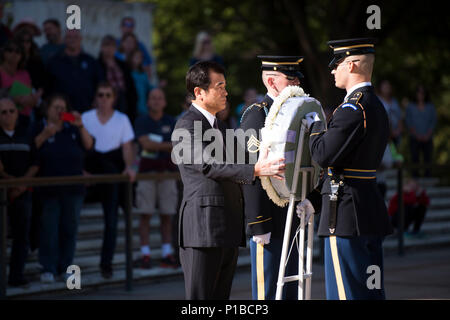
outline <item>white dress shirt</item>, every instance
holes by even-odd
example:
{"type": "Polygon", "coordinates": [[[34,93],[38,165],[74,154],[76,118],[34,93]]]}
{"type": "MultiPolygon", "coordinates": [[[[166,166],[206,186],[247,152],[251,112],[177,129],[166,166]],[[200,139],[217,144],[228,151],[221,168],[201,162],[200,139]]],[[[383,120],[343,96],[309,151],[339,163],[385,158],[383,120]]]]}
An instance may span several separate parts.
{"type": "Polygon", "coordinates": [[[357,89],[363,87],[368,86],[372,86],[371,82],[362,82],[352,86],[348,91],[347,89],[347,94],[344,99],[346,101],[351,93],[357,89]]]}
{"type": "Polygon", "coordinates": [[[204,115],[210,124],[213,129],[214,127],[214,123],[216,119],[216,117],[212,114],[206,110],[200,107],[194,103],[191,104],[204,115]]]}
{"type": "Polygon", "coordinates": [[[273,96],[268,92],[267,91],[267,95],[274,101],[276,97],[273,96]]]}

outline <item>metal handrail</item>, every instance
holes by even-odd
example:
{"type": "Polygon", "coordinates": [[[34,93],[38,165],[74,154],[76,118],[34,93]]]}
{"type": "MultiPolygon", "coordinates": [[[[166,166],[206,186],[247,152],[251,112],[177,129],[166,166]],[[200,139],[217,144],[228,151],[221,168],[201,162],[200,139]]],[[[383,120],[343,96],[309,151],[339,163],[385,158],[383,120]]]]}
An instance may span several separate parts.
{"type": "MultiPolygon", "coordinates": [[[[132,207],[132,183],[128,175],[122,174],[103,174],[99,175],[68,176],[56,177],[44,177],[22,178],[4,179],[0,180],[0,299],[6,299],[7,275],[6,257],[7,259],[7,244],[6,233],[7,227],[7,189],[13,187],[26,185],[27,187],[36,186],[63,185],[83,184],[90,185],[94,184],[115,183],[125,183],[126,187],[125,206],[124,210],[125,228],[126,274],[126,290],[131,292],[132,288],[133,273],[132,262],[132,217],[131,213],[132,207]]],[[[177,172],[165,172],[163,173],[140,173],[136,175],[135,181],[144,180],[151,180],[180,179],[180,174],[177,172]]]]}
{"type": "MultiPolygon", "coordinates": [[[[124,174],[97,174],[93,175],[73,176],[49,177],[18,178],[8,179],[0,179],[0,188],[6,188],[23,185],[30,186],[66,185],[79,184],[88,184],[115,183],[125,183],[130,181],[129,177],[124,174]]],[[[136,181],[141,180],[154,180],[177,179],[181,178],[179,172],[166,172],[164,173],[140,173],[136,175],[136,181]]]]}

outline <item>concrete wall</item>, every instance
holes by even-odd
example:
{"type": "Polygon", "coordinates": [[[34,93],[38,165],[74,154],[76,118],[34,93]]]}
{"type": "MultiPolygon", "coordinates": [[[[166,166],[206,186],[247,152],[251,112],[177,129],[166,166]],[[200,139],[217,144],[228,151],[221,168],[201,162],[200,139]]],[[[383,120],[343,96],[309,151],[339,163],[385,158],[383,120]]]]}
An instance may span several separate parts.
{"type": "MultiPolygon", "coordinates": [[[[68,6],[74,4],[78,5],[81,10],[81,32],[83,36],[83,47],[85,51],[97,58],[101,39],[105,34],[110,34],[116,37],[120,37],[120,22],[123,16],[131,16],[135,18],[136,22],[135,32],[139,40],[144,43],[152,56],[152,13],[153,7],[151,4],[137,3],[127,3],[115,1],[101,0],[15,0],[5,7],[5,21],[8,15],[13,17],[12,28],[24,18],[33,19],[41,29],[44,21],[49,18],[55,18],[59,20],[64,31],[66,27],[66,21],[69,16],[66,12],[68,6]]],[[[40,46],[46,42],[45,35],[34,38],[40,46]]]]}

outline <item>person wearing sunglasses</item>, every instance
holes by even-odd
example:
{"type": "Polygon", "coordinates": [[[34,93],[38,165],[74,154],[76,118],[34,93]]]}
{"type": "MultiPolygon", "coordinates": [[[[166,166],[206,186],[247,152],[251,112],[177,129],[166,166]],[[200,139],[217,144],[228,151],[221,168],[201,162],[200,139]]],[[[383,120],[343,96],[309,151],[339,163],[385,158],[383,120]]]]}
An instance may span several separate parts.
{"type": "MultiPolygon", "coordinates": [[[[97,87],[95,99],[95,108],[82,114],[82,120],[86,129],[95,140],[94,149],[88,156],[86,163],[86,171],[93,174],[127,174],[132,182],[137,172],[133,169],[134,159],[134,150],[133,141],[135,136],[129,119],[126,114],[114,109],[114,105],[116,97],[115,91],[111,84],[104,82],[97,87]]],[[[111,278],[113,274],[112,264],[116,243],[117,228],[118,206],[121,205],[125,208],[124,203],[120,197],[123,193],[119,184],[107,184],[98,186],[101,196],[104,218],[104,223],[103,246],[102,246],[100,266],[103,278],[111,278]]]]}
{"type": "MultiPolygon", "coordinates": [[[[35,176],[38,170],[36,162],[36,154],[34,144],[27,128],[18,124],[18,111],[16,106],[11,98],[1,98],[0,103],[0,175],[1,179],[7,179],[23,177],[28,178],[35,176]]],[[[8,284],[15,287],[27,285],[28,281],[24,275],[24,269],[28,254],[30,245],[30,240],[29,236],[30,232],[32,208],[31,193],[27,186],[12,187],[8,189],[8,206],[7,210],[11,229],[12,243],[9,266],[9,273],[8,284]]]]}
{"type": "Polygon", "coordinates": [[[19,110],[20,115],[19,120],[22,124],[27,125],[29,124],[29,118],[33,109],[37,104],[43,92],[33,92],[33,87],[31,77],[29,73],[25,68],[25,53],[23,44],[16,39],[7,42],[0,52],[0,87],[7,91],[8,95],[12,97],[19,110]]]}

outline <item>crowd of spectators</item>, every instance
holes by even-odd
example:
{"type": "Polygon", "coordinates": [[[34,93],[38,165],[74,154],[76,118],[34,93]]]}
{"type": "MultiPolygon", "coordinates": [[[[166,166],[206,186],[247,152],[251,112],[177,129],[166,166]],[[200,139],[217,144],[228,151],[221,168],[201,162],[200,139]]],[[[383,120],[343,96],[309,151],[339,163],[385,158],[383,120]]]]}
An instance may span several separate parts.
{"type": "MultiPolygon", "coordinates": [[[[152,60],[144,44],[138,40],[134,32],[135,22],[132,17],[124,17],[120,25],[121,36],[104,35],[96,58],[83,50],[83,37],[79,30],[63,30],[58,20],[49,18],[41,25],[48,42],[39,48],[33,38],[41,33],[41,29],[31,20],[21,21],[12,31],[2,23],[0,30],[0,174],[2,180],[20,177],[45,177],[124,173],[134,182],[138,155],[152,152],[136,138],[148,138],[149,133],[141,128],[149,124],[141,117],[152,119],[151,126],[163,130],[165,142],[173,130],[174,119],[169,128],[164,127],[168,116],[152,118],[153,94],[164,95],[161,89],[153,93],[151,84],[152,60]]],[[[124,206],[122,184],[106,184],[87,187],[82,184],[64,186],[12,187],[8,189],[8,235],[12,240],[8,282],[10,286],[22,286],[29,282],[24,275],[24,269],[31,246],[32,222],[37,215],[38,243],[33,246],[39,248],[38,257],[41,268],[41,282],[50,284],[60,278],[64,280],[67,267],[72,264],[76,249],[78,225],[82,208],[88,194],[95,194],[103,209],[103,241],[99,265],[103,277],[110,278],[113,274],[113,264],[117,235],[118,209],[124,206]]],[[[171,207],[162,220],[163,235],[163,264],[168,267],[177,267],[170,244],[172,215],[177,211],[171,207]]],[[[170,148],[166,148],[164,158],[170,153],[170,148]]],[[[178,197],[176,184],[174,198],[178,197]]],[[[159,204],[160,209],[164,207],[164,202],[159,204]]]]}

